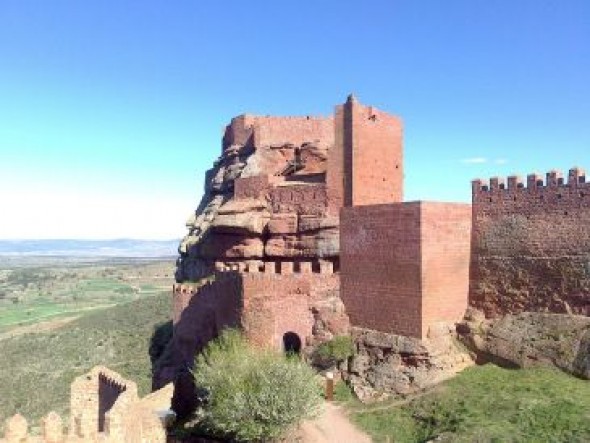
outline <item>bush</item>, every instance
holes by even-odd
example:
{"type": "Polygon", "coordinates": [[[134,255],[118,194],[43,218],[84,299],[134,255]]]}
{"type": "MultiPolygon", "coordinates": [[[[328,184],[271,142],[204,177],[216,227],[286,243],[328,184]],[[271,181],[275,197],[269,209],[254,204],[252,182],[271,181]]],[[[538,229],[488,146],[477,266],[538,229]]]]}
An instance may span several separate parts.
{"type": "Polygon", "coordinates": [[[354,347],[350,336],[344,335],[335,337],[331,340],[320,344],[316,349],[313,355],[314,364],[325,368],[333,366],[340,362],[345,360],[354,354],[354,347]]]}
{"type": "Polygon", "coordinates": [[[278,438],[304,419],[313,417],[317,411],[321,399],[319,386],[313,370],[296,357],[287,358],[275,352],[251,348],[238,331],[226,330],[219,338],[211,343],[202,354],[197,357],[193,373],[197,387],[207,392],[204,402],[197,412],[201,427],[214,435],[232,438],[242,441],[261,441],[278,438]]]}

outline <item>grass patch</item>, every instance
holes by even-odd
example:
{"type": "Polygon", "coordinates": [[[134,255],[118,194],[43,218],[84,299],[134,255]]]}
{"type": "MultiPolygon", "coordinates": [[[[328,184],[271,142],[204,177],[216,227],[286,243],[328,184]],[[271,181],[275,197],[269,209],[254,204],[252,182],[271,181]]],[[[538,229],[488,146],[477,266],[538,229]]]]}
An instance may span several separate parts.
{"type": "Polygon", "coordinates": [[[400,405],[393,402],[368,405],[347,401],[353,420],[377,442],[423,442],[439,437],[441,441],[466,442],[590,442],[590,383],[550,368],[538,368],[522,370],[508,370],[489,364],[484,366],[469,368],[434,391],[400,405]]]}

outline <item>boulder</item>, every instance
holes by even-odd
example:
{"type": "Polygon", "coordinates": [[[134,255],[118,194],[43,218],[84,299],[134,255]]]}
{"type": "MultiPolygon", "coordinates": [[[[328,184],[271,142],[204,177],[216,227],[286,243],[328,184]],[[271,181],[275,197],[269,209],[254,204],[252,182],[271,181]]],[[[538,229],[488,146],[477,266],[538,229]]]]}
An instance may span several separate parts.
{"type": "Polygon", "coordinates": [[[471,357],[459,344],[452,327],[448,326],[445,333],[432,338],[423,340],[361,328],[352,328],[352,336],[358,352],[349,360],[348,372],[343,375],[361,401],[370,401],[393,395],[413,393],[435,385],[474,363],[471,357]]]}
{"type": "Polygon", "coordinates": [[[590,379],[590,318],[584,316],[531,312],[525,312],[518,314],[509,314],[495,320],[486,320],[480,312],[479,316],[470,310],[458,328],[464,343],[475,352],[481,362],[492,361],[501,365],[524,368],[539,365],[554,366],[579,377],[590,379]]]}

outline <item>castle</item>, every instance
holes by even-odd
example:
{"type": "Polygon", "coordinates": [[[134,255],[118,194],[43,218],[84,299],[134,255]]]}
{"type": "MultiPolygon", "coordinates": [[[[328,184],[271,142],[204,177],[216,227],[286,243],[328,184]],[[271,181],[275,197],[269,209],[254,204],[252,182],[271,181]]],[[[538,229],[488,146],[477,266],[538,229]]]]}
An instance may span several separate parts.
{"type": "MultiPolygon", "coordinates": [[[[203,200],[187,223],[188,233],[181,244],[173,293],[173,337],[156,368],[153,383],[155,392],[139,400],[135,384],[102,366],[76,379],[72,385],[69,434],[64,435],[61,418],[52,412],[43,421],[41,437],[29,437],[26,419],[17,415],[8,420],[4,440],[54,443],[88,441],[165,441],[170,402],[178,414],[191,412],[195,397],[190,370],[196,354],[225,327],[240,327],[253,344],[309,355],[316,346],[338,335],[351,335],[357,351],[342,369],[342,375],[361,398],[389,392],[408,393],[437,383],[472,363],[470,356],[454,344],[455,326],[471,307],[489,318],[528,311],[590,315],[590,185],[583,170],[573,167],[566,177],[554,170],[544,177],[532,173],[525,181],[516,176],[472,181],[472,204],[403,201],[403,159],[402,126],[400,119],[359,103],[352,96],[329,117],[265,117],[244,115],[234,118],[224,131],[221,156],[207,173],[203,200]]],[[[590,362],[585,353],[580,372],[590,378],[590,362]]]]}
{"type": "Polygon", "coordinates": [[[526,187],[519,177],[473,181],[473,203],[403,202],[403,156],[402,123],[397,117],[361,104],[352,96],[329,117],[268,117],[245,115],[234,118],[224,131],[221,156],[206,174],[205,193],[197,212],[187,221],[188,234],[182,241],[173,296],[174,334],[169,358],[155,375],[154,386],[176,380],[178,397],[191,390],[189,369],[196,354],[225,327],[240,327],[253,343],[302,353],[337,335],[352,333],[356,341],[373,334],[412,341],[414,349],[421,349],[462,318],[468,305],[481,310],[489,317],[524,311],[563,312],[590,315],[590,187],[582,170],[573,168],[565,181],[557,170],[548,173],[545,181],[538,175],[529,175],[526,187]]]}

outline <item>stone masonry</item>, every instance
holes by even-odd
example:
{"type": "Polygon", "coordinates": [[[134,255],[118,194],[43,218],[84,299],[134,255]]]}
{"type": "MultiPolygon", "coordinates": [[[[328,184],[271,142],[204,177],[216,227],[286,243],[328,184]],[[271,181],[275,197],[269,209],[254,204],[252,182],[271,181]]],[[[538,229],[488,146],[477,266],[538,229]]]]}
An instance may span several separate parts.
{"type": "Polygon", "coordinates": [[[67,432],[64,428],[64,424],[58,414],[51,412],[43,419],[40,436],[29,436],[27,420],[18,414],[7,420],[4,439],[0,439],[0,443],[147,443],[166,443],[166,427],[174,416],[170,411],[170,406],[173,388],[169,385],[143,398],[138,397],[136,384],[123,378],[118,374],[105,367],[97,366],[88,373],[76,378],[71,386],[70,423],[67,432]]]}
{"type": "Polygon", "coordinates": [[[572,168],[566,178],[558,171],[550,171],[544,178],[537,174],[530,174],[525,181],[515,175],[506,179],[495,177],[486,182],[479,180],[473,181],[473,249],[471,263],[469,304],[484,311],[488,317],[495,317],[509,313],[515,314],[526,311],[539,311],[576,314],[590,316],[590,185],[583,170],[579,168],[572,168]]]}

